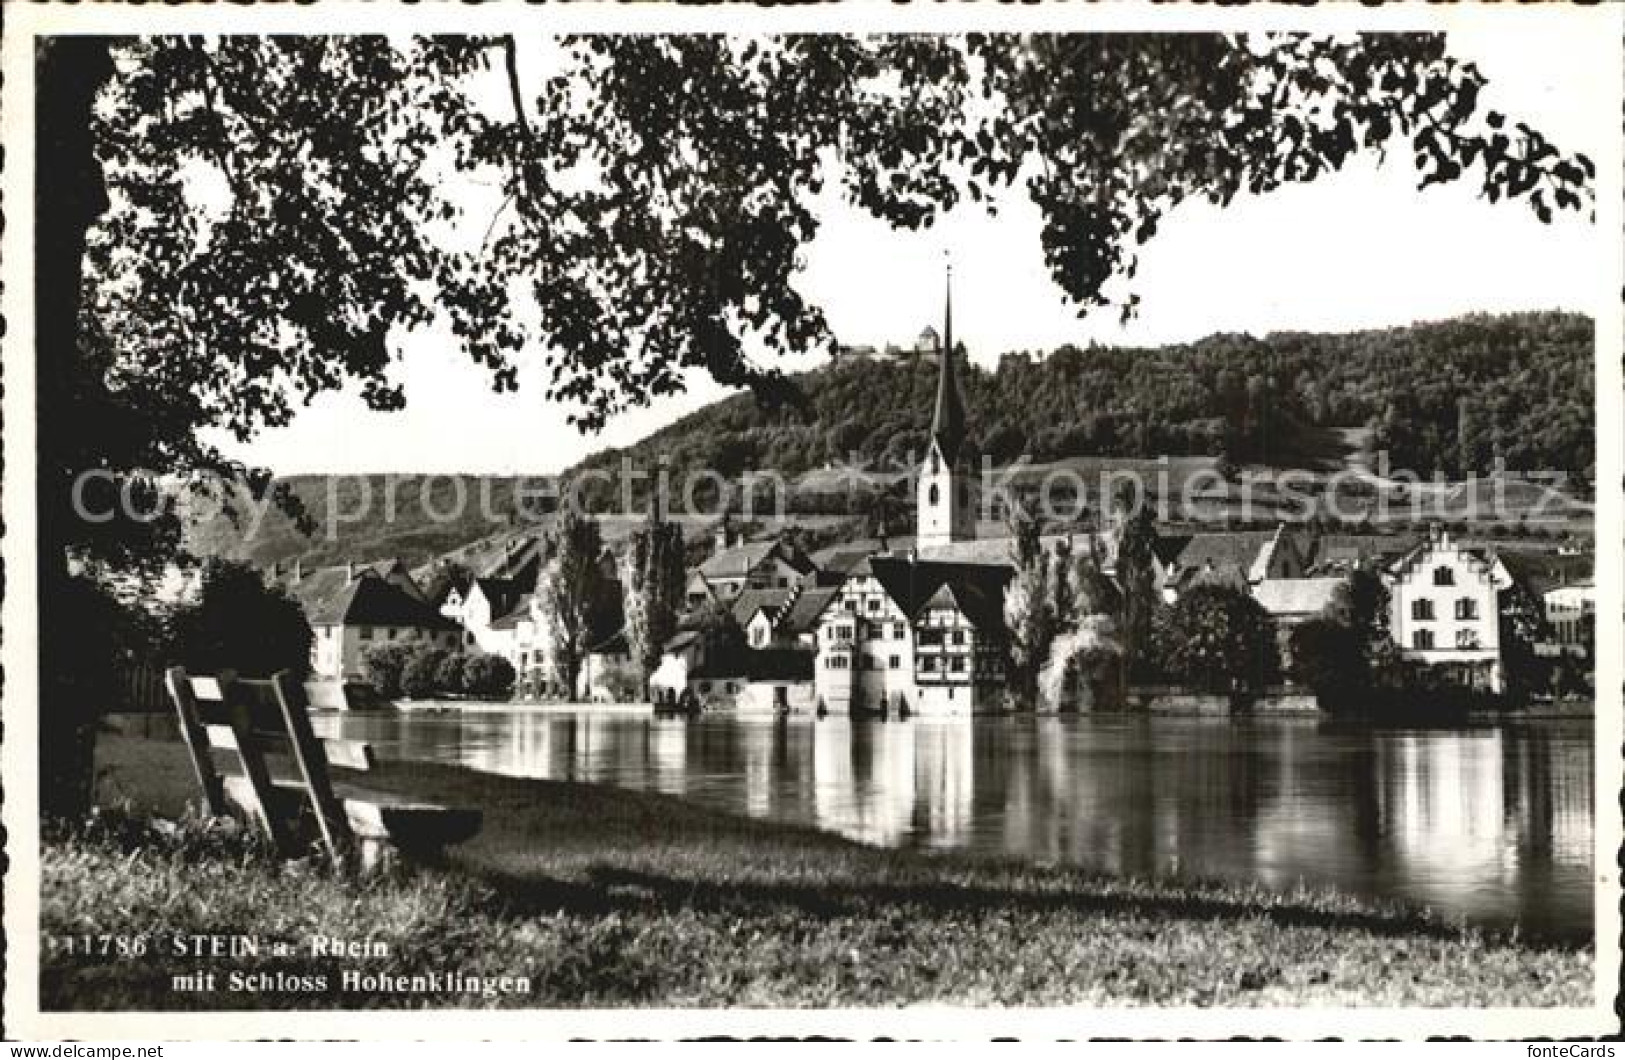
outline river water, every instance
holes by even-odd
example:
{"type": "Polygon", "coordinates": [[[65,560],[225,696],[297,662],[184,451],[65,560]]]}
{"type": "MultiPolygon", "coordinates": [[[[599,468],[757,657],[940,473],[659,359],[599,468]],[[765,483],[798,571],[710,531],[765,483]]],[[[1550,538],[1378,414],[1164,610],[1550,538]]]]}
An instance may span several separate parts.
{"type": "Polygon", "coordinates": [[[1041,863],[1067,863],[1119,874],[1255,881],[1267,887],[1328,886],[1358,895],[1422,905],[1469,921],[1555,939],[1589,938],[1593,914],[1593,740],[1590,722],[1553,721],[1477,728],[1400,730],[1347,726],[1314,719],[1244,720],[1082,716],[878,722],[715,716],[696,721],[655,719],[642,712],[582,709],[326,715],[317,722],[321,733],[368,740],[381,757],[448,763],[511,776],[597,782],[678,796],[724,810],[812,825],[876,845],[970,852],[1041,863]]]}

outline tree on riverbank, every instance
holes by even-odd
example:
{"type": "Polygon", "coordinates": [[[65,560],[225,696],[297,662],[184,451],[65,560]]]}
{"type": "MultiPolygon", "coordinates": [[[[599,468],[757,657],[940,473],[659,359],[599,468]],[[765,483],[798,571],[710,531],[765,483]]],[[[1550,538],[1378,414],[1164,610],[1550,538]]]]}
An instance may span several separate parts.
{"type": "Polygon", "coordinates": [[[1152,667],[1153,625],[1162,603],[1156,587],[1157,560],[1155,550],[1158,540],[1152,501],[1144,496],[1132,509],[1121,499],[1118,506],[1119,532],[1116,561],[1116,573],[1120,596],[1117,616],[1128,676],[1132,679],[1146,677],[1152,667]]]}
{"type": "Polygon", "coordinates": [[[1043,546],[1040,521],[1019,508],[1011,520],[1011,555],[1015,573],[1004,593],[1004,617],[1009,640],[1009,691],[1018,709],[1033,709],[1037,701],[1039,670],[1048,659],[1056,632],[1055,595],[1051,582],[1055,566],[1053,559],[1043,546]]]}
{"type": "Polygon", "coordinates": [[[574,506],[566,506],[549,532],[549,562],[541,569],[535,592],[540,606],[544,635],[548,641],[549,655],[568,694],[574,696],[586,655],[597,637],[604,635],[604,615],[616,588],[604,572],[604,545],[597,521],[578,512],[574,506]]]}
{"type": "Polygon", "coordinates": [[[1294,676],[1314,691],[1321,707],[1334,712],[1351,708],[1398,689],[1406,682],[1406,665],[1390,633],[1390,592],[1375,561],[1366,561],[1352,569],[1327,606],[1324,615],[1305,622],[1292,632],[1289,646],[1294,676]]]}
{"type": "Polygon", "coordinates": [[[621,555],[620,570],[626,633],[629,651],[641,674],[640,694],[647,693],[647,682],[659,664],[663,647],[677,631],[679,615],[684,603],[685,571],[685,543],[681,526],[661,517],[658,505],[651,505],[649,522],[630,536],[621,555]]]}
{"type": "Polygon", "coordinates": [[[682,391],[691,370],[774,403],[795,398],[792,382],[746,349],[795,354],[830,343],[826,318],[791,282],[819,223],[806,204],[832,181],[851,203],[897,228],[920,229],[960,202],[1005,194],[1019,178],[1042,219],[1041,245],[1053,279],[1079,307],[1133,312],[1137,250],[1180,202],[1264,192],[1336,171],[1357,153],[1407,139],[1428,184],[1473,175],[1491,198],[1522,198],[1539,214],[1589,207],[1591,164],[1478,107],[1483,77],[1445,54],[1442,35],[1283,36],[1264,42],[1214,34],[673,36],[604,34],[547,40],[549,77],[528,80],[514,37],[275,36],[50,38],[38,50],[35,274],[39,406],[40,674],[42,776],[70,775],[41,793],[46,813],[80,814],[94,720],[72,682],[89,648],[73,629],[69,561],[151,568],[180,553],[180,511],[158,477],[200,490],[223,478],[266,488],[268,474],[232,462],[210,440],[225,432],[244,442],[321,394],[352,386],[377,411],[404,405],[394,339],[440,316],[499,392],[518,387],[518,354],[546,360],[546,391],[585,432],[654,397],[682,391]],[[82,472],[104,474],[92,496],[106,501],[127,486],[143,510],[100,525],[78,518],[69,499],[82,472]],[[472,217],[434,181],[440,159],[461,176],[496,185],[502,198],[489,215],[472,217]]]}
{"type": "Polygon", "coordinates": [[[1257,692],[1275,679],[1280,667],[1274,622],[1251,594],[1236,587],[1219,584],[1198,584],[1184,591],[1175,603],[1160,612],[1155,637],[1157,654],[1173,677],[1198,689],[1214,693],[1231,694],[1257,692]]]}
{"type": "Polygon", "coordinates": [[[1361,636],[1350,625],[1328,617],[1317,617],[1303,622],[1292,630],[1289,641],[1293,677],[1313,692],[1320,708],[1332,712],[1340,712],[1360,704],[1371,693],[1372,676],[1361,636]]]}
{"type": "Polygon", "coordinates": [[[265,678],[285,669],[301,679],[310,672],[314,634],[300,605],[279,585],[268,585],[259,573],[239,563],[213,558],[203,564],[197,598],[176,608],[168,622],[171,647],[175,661],[193,672],[212,673],[230,669],[245,678],[265,678]]]}

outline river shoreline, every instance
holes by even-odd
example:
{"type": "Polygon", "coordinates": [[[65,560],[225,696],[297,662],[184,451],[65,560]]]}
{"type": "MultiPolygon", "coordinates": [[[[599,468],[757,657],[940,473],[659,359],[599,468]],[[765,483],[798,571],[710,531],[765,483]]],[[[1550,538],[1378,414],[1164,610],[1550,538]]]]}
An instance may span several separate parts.
{"type": "MultiPolygon", "coordinates": [[[[600,786],[491,776],[449,766],[412,763],[380,769],[376,785],[485,810],[486,828],[452,855],[451,867],[367,884],[365,903],[343,899],[347,880],[173,852],[111,849],[86,841],[47,845],[42,891],[45,931],[195,928],[197,892],[217,896],[207,915],[216,926],[251,933],[377,937],[394,956],[368,971],[405,975],[450,963],[472,974],[524,975],[535,990],[472,1003],[537,1007],[584,1005],[1148,1004],[1271,1005],[1584,1005],[1592,999],[1591,947],[1541,946],[1453,925],[1415,910],[1378,906],[1328,892],[1271,893],[1246,885],[1150,883],[1064,869],[868,847],[813,829],[721,813],[673,798],[600,786]],[[142,873],[211,880],[180,899],[143,883],[142,873]]],[[[70,958],[50,958],[42,985],[48,1003],[69,1008],[288,1007],[424,1004],[424,997],[174,993],[165,962],[90,968],[70,958]]],[[[139,815],[179,816],[195,795],[182,750],[173,744],[109,734],[100,742],[101,799],[139,815]]]]}

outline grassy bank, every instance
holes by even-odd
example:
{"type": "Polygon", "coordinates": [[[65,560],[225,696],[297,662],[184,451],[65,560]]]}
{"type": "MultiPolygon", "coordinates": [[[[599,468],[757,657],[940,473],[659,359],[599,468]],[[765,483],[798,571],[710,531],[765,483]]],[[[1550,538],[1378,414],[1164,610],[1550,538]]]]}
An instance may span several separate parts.
{"type": "Polygon", "coordinates": [[[129,803],[134,813],[50,842],[45,850],[43,911],[45,934],[251,935],[288,944],[291,955],[204,961],[161,954],[126,960],[46,952],[42,999],[47,1007],[137,1008],[422,1005],[725,1005],[814,1006],[899,1004],[1530,1005],[1586,1004],[1592,991],[1590,950],[1536,949],[1463,931],[1414,913],[1384,911],[1330,894],[1277,895],[1244,887],[1155,885],[1068,871],[869,848],[818,832],[726,815],[671,799],[604,787],[502,778],[431,765],[385,769],[379,783],[485,809],[487,825],[445,871],[416,870],[358,884],[268,859],[251,838],[218,829],[151,827],[147,814],[178,815],[192,790],[177,746],[120,737],[104,740],[103,799],[129,803]],[[500,995],[343,992],[338,973],[347,968],[372,975],[455,970],[464,976],[524,976],[532,991],[500,995]],[[171,976],[210,967],[323,980],[329,988],[295,992],[174,991],[171,976]],[[382,943],[388,955],[362,959],[309,956],[306,940],[316,936],[382,943]]]}

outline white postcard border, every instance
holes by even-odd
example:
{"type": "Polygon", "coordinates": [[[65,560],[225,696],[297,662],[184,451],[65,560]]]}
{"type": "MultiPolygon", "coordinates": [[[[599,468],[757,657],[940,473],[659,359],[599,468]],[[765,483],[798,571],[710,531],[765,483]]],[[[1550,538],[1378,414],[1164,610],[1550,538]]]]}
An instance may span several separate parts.
{"type": "MultiPolygon", "coordinates": [[[[38,1008],[38,914],[37,697],[33,487],[32,152],[34,37],[56,33],[449,32],[620,32],[959,31],[1434,30],[1492,25],[1509,31],[1550,18],[1583,20],[1617,41],[1625,31],[1625,11],[1540,4],[1514,8],[1327,5],[1316,9],[1112,4],[1084,6],[846,4],[764,9],[752,6],[672,7],[658,5],[468,6],[447,3],[389,6],[330,1],[307,7],[9,5],[0,61],[4,74],[4,295],[4,549],[6,588],[3,604],[4,740],[0,753],[7,841],[5,1031],[7,1038],[137,1039],[346,1038],[384,1039],[689,1037],[703,1035],[826,1035],[938,1039],[1221,1036],[1405,1038],[1440,1035],[1498,1038],[1605,1034],[1619,1027],[1613,1004],[1620,972],[1619,880],[1621,760],[1619,756],[1625,662],[1618,653],[1599,653],[1596,745],[1597,991],[1593,1007],[1577,1009],[953,1009],[737,1010],[297,1011],[208,1013],[39,1013],[38,1008]]],[[[1589,305],[1597,325],[1597,643],[1625,646],[1625,495],[1625,381],[1620,293],[1625,287],[1619,235],[1625,228],[1625,154],[1619,134],[1620,94],[1596,100],[1595,118],[1610,130],[1609,152],[1597,158],[1596,284],[1589,305]]],[[[1625,87],[1623,52],[1607,73],[1615,88],[1625,87]]]]}

